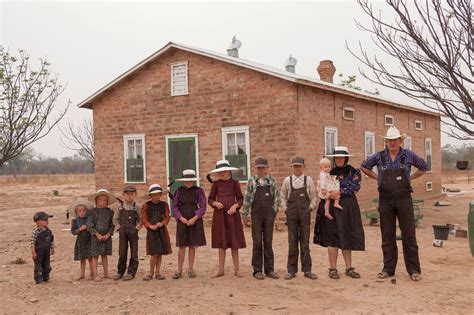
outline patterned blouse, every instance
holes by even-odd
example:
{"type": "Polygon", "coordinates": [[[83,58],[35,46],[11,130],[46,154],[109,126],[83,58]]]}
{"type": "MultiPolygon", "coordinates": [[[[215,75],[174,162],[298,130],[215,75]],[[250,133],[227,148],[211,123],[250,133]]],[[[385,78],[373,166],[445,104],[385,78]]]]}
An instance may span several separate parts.
{"type": "Polygon", "coordinates": [[[349,196],[354,196],[360,189],[361,175],[361,171],[358,169],[356,169],[349,165],[347,165],[343,168],[346,168],[345,172],[338,172],[337,169],[339,168],[334,168],[331,172],[331,174],[335,174],[340,183],[340,192],[341,194],[340,199],[349,196]],[[343,175],[347,172],[347,176],[343,175]]]}

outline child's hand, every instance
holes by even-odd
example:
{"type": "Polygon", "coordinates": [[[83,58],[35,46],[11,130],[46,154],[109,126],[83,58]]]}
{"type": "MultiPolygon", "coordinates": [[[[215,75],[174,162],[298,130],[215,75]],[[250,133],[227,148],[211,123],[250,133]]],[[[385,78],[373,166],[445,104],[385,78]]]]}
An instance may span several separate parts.
{"type": "Polygon", "coordinates": [[[110,236],[110,234],[108,233],[103,236],[103,241],[106,241],[110,236]]]}
{"type": "Polygon", "coordinates": [[[189,223],[190,221],[183,217],[179,217],[181,218],[179,219],[183,224],[188,225],[189,225],[189,223]]]}
{"type": "Polygon", "coordinates": [[[234,204],[234,206],[233,204],[229,210],[228,209],[228,214],[232,215],[236,213],[237,211],[238,204],[234,204]]]}
{"type": "Polygon", "coordinates": [[[217,201],[215,201],[214,203],[213,201],[213,206],[217,208],[218,209],[222,209],[224,207],[223,204],[217,201]]]}
{"type": "Polygon", "coordinates": [[[159,228],[163,227],[163,223],[162,222],[158,222],[156,225],[158,229],[159,228]]]}
{"type": "Polygon", "coordinates": [[[244,219],[244,225],[248,227],[251,227],[251,222],[249,218],[247,217],[245,218],[244,219]]]}
{"type": "Polygon", "coordinates": [[[194,225],[197,220],[197,216],[195,216],[189,220],[188,221],[187,225],[190,226],[194,225]]]}
{"type": "Polygon", "coordinates": [[[55,249],[53,248],[51,248],[50,253],[50,255],[54,255],[55,251],[55,249]]]}
{"type": "Polygon", "coordinates": [[[82,225],[79,230],[82,231],[86,230],[87,229],[87,225],[82,225]]]}
{"type": "Polygon", "coordinates": [[[98,241],[102,241],[103,239],[101,234],[97,233],[95,235],[98,241]]]}
{"type": "Polygon", "coordinates": [[[37,257],[37,254],[35,250],[33,250],[32,253],[32,258],[34,261],[37,257]]]}

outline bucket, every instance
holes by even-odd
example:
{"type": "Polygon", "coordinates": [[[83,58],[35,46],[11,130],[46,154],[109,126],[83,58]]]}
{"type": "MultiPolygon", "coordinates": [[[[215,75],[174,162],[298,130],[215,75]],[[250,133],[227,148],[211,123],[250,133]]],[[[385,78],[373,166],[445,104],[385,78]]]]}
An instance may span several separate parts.
{"type": "Polygon", "coordinates": [[[448,240],[449,230],[449,226],[447,225],[433,225],[435,239],[442,240],[448,240]]]}

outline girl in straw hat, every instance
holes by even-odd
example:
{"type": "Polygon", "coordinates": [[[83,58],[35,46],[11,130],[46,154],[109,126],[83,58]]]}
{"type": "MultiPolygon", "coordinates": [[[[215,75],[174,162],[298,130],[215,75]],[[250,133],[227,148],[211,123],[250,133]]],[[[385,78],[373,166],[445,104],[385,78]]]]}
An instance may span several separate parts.
{"type": "Polygon", "coordinates": [[[91,234],[91,252],[92,260],[93,278],[96,282],[102,280],[98,275],[97,269],[98,259],[100,255],[104,273],[104,278],[110,278],[108,271],[108,257],[106,256],[112,255],[112,241],[111,237],[114,230],[113,217],[114,213],[112,209],[109,208],[109,205],[115,202],[116,198],[105,189],[100,189],[88,199],[95,202],[96,206],[91,210],[87,220],[87,229],[91,234]]]}
{"type": "Polygon", "coordinates": [[[148,194],[151,199],[142,206],[141,212],[142,224],[147,229],[146,246],[146,254],[150,256],[150,272],[142,279],[145,281],[153,280],[153,276],[159,280],[164,280],[165,278],[160,272],[162,259],[162,255],[167,255],[172,253],[169,234],[166,226],[170,220],[170,212],[168,204],[160,199],[164,191],[159,184],[152,184],[149,188],[148,194]]]}
{"type": "Polygon", "coordinates": [[[212,248],[219,248],[219,268],[215,277],[219,277],[224,275],[226,249],[230,248],[231,250],[234,267],[234,275],[238,277],[242,277],[239,271],[239,267],[238,248],[246,248],[246,245],[241,218],[239,210],[243,203],[243,195],[238,181],[232,179],[231,171],[238,169],[230,166],[228,160],[222,160],[217,162],[216,169],[212,170],[209,174],[216,174],[218,179],[212,185],[210,194],[207,202],[214,208],[211,233],[212,235],[212,248]]]}
{"type": "Polygon", "coordinates": [[[206,242],[204,227],[202,218],[205,213],[207,204],[205,194],[202,188],[196,186],[194,183],[200,179],[196,177],[196,172],[193,170],[183,170],[183,178],[175,180],[179,182],[183,182],[183,186],[179,187],[175,192],[173,198],[173,204],[174,216],[177,222],[176,245],[179,249],[178,258],[178,271],[174,274],[173,279],[179,279],[182,275],[186,247],[188,247],[189,264],[188,275],[191,279],[197,276],[193,268],[195,256],[196,247],[205,246],[206,242]]]}
{"type": "Polygon", "coordinates": [[[76,239],[74,249],[74,261],[80,261],[80,276],[76,280],[80,280],[85,278],[86,261],[89,261],[90,275],[92,279],[93,275],[91,254],[91,235],[87,228],[87,214],[94,206],[89,200],[79,200],[74,202],[68,207],[68,211],[74,218],[71,222],[71,233],[76,236],[76,239]]]}

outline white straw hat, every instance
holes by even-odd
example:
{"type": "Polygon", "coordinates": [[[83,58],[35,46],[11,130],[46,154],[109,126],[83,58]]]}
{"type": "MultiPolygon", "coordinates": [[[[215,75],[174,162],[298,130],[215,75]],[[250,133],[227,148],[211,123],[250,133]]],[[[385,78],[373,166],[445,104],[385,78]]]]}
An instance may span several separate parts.
{"type": "Polygon", "coordinates": [[[391,126],[387,131],[386,136],[382,138],[387,139],[399,139],[397,138],[405,139],[406,135],[407,134],[400,134],[400,133],[399,129],[394,126],[391,126]]]}
{"type": "Polygon", "coordinates": [[[186,170],[184,170],[182,174],[183,177],[179,179],[174,180],[178,182],[191,181],[198,181],[201,179],[196,177],[196,173],[194,170],[188,169],[186,170]]]}
{"type": "Polygon", "coordinates": [[[228,161],[229,160],[219,160],[216,164],[216,168],[208,173],[210,174],[225,171],[234,171],[239,170],[239,169],[235,167],[231,167],[228,161]]]}
{"type": "Polygon", "coordinates": [[[334,148],[334,150],[333,154],[329,154],[325,156],[327,157],[352,157],[355,155],[350,155],[347,147],[345,146],[338,146],[334,148]]]}
{"type": "Polygon", "coordinates": [[[104,189],[98,189],[96,193],[90,196],[89,196],[88,200],[94,202],[96,202],[96,198],[101,195],[104,195],[108,197],[108,205],[110,205],[116,202],[117,200],[115,196],[108,192],[108,190],[104,189]]]}
{"type": "Polygon", "coordinates": [[[76,217],[76,213],[75,210],[77,207],[82,205],[83,206],[89,211],[93,208],[94,208],[94,204],[90,201],[86,199],[80,199],[75,201],[68,206],[67,210],[71,217],[75,218],[76,217]]]}
{"type": "Polygon", "coordinates": [[[153,184],[149,186],[148,193],[149,195],[157,193],[162,193],[167,192],[167,190],[163,190],[161,186],[158,184],[153,184]]]}

